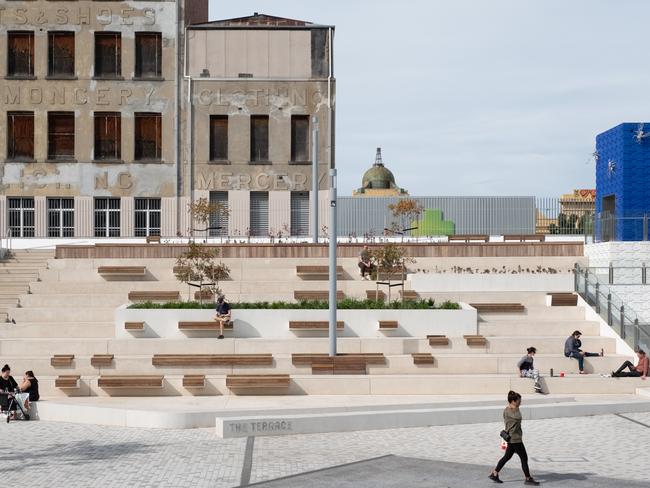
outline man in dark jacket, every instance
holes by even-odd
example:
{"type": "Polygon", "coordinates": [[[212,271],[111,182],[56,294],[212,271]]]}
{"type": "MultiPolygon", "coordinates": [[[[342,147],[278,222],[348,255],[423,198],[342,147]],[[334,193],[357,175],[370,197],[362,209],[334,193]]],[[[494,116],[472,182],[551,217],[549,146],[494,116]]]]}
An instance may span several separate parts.
{"type": "Polygon", "coordinates": [[[604,356],[604,351],[602,348],[600,354],[587,352],[581,350],[581,344],[580,338],[582,334],[580,331],[576,330],[565,342],[564,353],[565,357],[570,357],[578,360],[579,370],[580,374],[586,374],[584,370],[584,357],[593,357],[604,356]]]}
{"type": "Polygon", "coordinates": [[[220,295],[217,300],[216,309],[216,313],[214,319],[219,322],[220,329],[220,333],[218,339],[224,339],[224,326],[231,322],[231,308],[228,302],[226,302],[224,295],[220,295]]]}

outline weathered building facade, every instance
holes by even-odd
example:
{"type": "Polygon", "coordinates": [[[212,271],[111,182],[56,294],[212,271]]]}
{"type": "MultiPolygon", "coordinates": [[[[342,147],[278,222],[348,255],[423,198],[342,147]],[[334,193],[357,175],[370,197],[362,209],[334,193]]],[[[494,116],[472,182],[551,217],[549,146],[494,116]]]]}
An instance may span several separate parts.
{"type": "Polygon", "coordinates": [[[252,16],[194,25],[188,29],[187,78],[186,141],[187,159],[195,162],[184,178],[192,183],[191,194],[194,199],[207,198],[228,207],[229,215],[220,219],[212,235],[249,236],[308,235],[313,153],[311,134],[314,122],[318,124],[319,134],[317,151],[319,183],[319,213],[325,214],[328,167],[333,167],[333,132],[335,85],[332,62],[333,27],[256,14],[252,16]]]}
{"type": "Polygon", "coordinates": [[[189,4],[187,20],[207,21],[207,0],[123,2],[117,1],[88,1],[58,2],[37,0],[4,2],[0,7],[0,136],[0,230],[21,237],[82,237],[143,236],[151,234],[175,235],[177,231],[179,153],[177,124],[179,78],[185,4],[189,4]]]}

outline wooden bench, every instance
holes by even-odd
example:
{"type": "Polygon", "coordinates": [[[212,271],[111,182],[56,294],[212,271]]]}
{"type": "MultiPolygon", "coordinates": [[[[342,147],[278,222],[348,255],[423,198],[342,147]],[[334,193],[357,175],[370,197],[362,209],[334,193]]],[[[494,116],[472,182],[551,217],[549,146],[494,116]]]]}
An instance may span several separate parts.
{"type": "Polygon", "coordinates": [[[161,237],[158,235],[152,235],[146,237],[146,242],[147,244],[151,244],[155,243],[160,244],[161,240],[161,237]]]}
{"type": "Polygon", "coordinates": [[[367,374],[367,363],[364,358],[352,355],[348,356],[337,356],[333,357],[327,356],[315,358],[312,362],[312,374],[367,374]]]}
{"type": "MultiPolygon", "coordinates": [[[[296,290],[294,293],[294,299],[300,301],[329,301],[329,291],[300,291],[296,290]]],[[[337,301],[345,298],[345,294],[341,291],[337,291],[337,301]]]]}
{"type": "Polygon", "coordinates": [[[433,365],[434,363],[434,359],[431,353],[413,353],[411,354],[412,356],[414,365],[433,365]]]}
{"type": "Polygon", "coordinates": [[[534,242],[545,242],[545,234],[532,234],[528,235],[522,234],[514,234],[512,235],[503,235],[503,242],[525,242],[529,241],[534,242]]]}
{"type": "Polygon", "coordinates": [[[194,296],[195,300],[211,300],[214,298],[214,294],[212,290],[206,289],[204,289],[200,291],[195,291],[194,296]]]}
{"type": "Polygon", "coordinates": [[[52,367],[69,367],[71,366],[75,356],[73,355],[54,355],[51,359],[50,363],[52,367]]]}
{"type": "Polygon", "coordinates": [[[55,387],[63,389],[75,389],[79,388],[80,384],[80,375],[60,375],[55,380],[55,387]]]}
{"type": "Polygon", "coordinates": [[[377,281],[403,281],[406,279],[407,269],[402,266],[398,266],[388,269],[381,269],[381,268],[377,270],[377,281]]]}
{"type": "MultiPolygon", "coordinates": [[[[219,331],[220,327],[218,322],[213,320],[214,321],[182,321],[178,322],[178,329],[188,331],[219,331]]],[[[224,324],[224,330],[233,330],[234,326],[232,321],[231,321],[224,324]]]]}
{"type": "Polygon", "coordinates": [[[525,311],[524,305],[517,303],[470,303],[469,305],[475,308],[478,313],[521,313],[525,311]]]}
{"type": "Polygon", "coordinates": [[[114,356],[113,354],[96,354],[91,357],[90,363],[94,367],[104,367],[111,366],[113,362],[114,356]]]}
{"type": "Polygon", "coordinates": [[[385,301],[387,297],[386,293],[382,290],[366,290],[366,296],[368,300],[385,301]]]}
{"type": "Polygon", "coordinates": [[[474,235],[470,234],[464,235],[459,234],[455,235],[448,236],[448,242],[463,242],[468,243],[472,241],[480,241],[485,243],[489,242],[489,235],[482,235],[478,234],[474,235]]]}
{"type": "Polygon", "coordinates": [[[98,386],[101,388],[123,388],[146,389],[161,389],[163,386],[163,382],[164,376],[158,375],[112,375],[108,376],[100,376],[98,379],[98,386]]]}
{"type": "Polygon", "coordinates": [[[97,268],[98,274],[106,276],[142,276],[146,274],[146,266],[101,266],[97,268]]]}
{"type": "Polygon", "coordinates": [[[180,299],[180,291],[130,291],[127,298],[131,301],[174,301],[180,299]]]}
{"type": "Polygon", "coordinates": [[[577,294],[571,293],[548,293],[551,297],[551,306],[577,306],[578,302],[578,298],[577,294]]]}
{"type": "Polygon", "coordinates": [[[394,320],[380,320],[379,323],[379,330],[394,330],[398,329],[399,326],[398,321],[394,320]]]}
{"type": "Polygon", "coordinates": [[[415,300],[419,299],[419,294],[414,290],[400,290],[399,292],[402,299],[403,300],[415,300]]]}
{"type": "MultiPolygon", "coordinates": [[[[386,359],[383,353],[340,353],[335,357],[351,358],[362,361],[366,364],[378,365],[382,365],[386,363],[386,359]]],[[[325,353],[292,353],[292,364],[295,366],[312,366],[315,361],[319,361],[330,356],[325,353]]]]}
{"type": "Polygon", "coordinates": [[[263,375],[260,374],[256,375],[226,375],[226,386],[232,390],[257,390],[264,389],[285,390],[289,388],[290,384],[290,375],[286,374],[279,374],[263,375]]]}
{"type": "Polygon", "coordinates": [[[144,330],[145,322],[125,322],[124,326],[125,330],[136,331],[142,331],[144,330]]]}
{"type": "MultiPolygon", "coordinates": [[[[308,277],[312,277],[321,279],[325,280],[329,279],[329,266],[309,265],[301,265],[296,267],[296,275],[303,278],[308,277]]],[[[343,276],[344,272],[343,266],[337,266],[337,277],[343,276]]]]}
{"type": "Polygon", "coordinates": [[[465,339],[468,346],[485,346],[487,345],[487,341],[485,337],[481,335],[463,335],[464,339],[465,339]]]}
{"type": "Polygon", "coordinates": [[[205,375],[197,374],[192,375],[184,375],[182,381],[182,386],[185,388],[205,388],[205,375]]]}
{"type": "MultiPolygon", "coordinates": [[[[289,321],[289,330],[294,331],[329,331],[329,321],[289,321]]],[[[344,321],[337,321],[336,326],[337,332],[344,329],[344,321]]]]}
{"type": "Polygon", "coordinates": [[[155,366],[269,366],[273,364],[273,357],[271,353],[265,353],[261,354],[225,354],[221,355],[217,354],[155,354],[152,358],[152,365],[155,366]]]}
{"type": "Polygon", "coordinates": [[[449,345],[449,340],[447,336],[443,335],[427,335],[427,339],[429,340],[429,345],[432,346],[445,346],[449,345]]]}

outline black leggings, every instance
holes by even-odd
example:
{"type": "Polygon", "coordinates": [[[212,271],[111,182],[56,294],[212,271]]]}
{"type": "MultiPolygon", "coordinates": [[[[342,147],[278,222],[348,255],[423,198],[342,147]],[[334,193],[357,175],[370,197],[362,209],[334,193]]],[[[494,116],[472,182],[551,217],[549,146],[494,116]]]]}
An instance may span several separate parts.
{"type": "Polygon", "coordinates": [[[621,367],[615,372],[613,376],[624,377],[639,377],[643,375],[636,370],[635,366],[629,361],[625,361],[621,367]],[[624,369],[629,369],[629,372],[624,372],[624,369]]]}
{"type": "Polygon", "coordinates": [[[512,457],[516,453],[520,458],[523,472],[526,478],[530,478],[530,474],[528,464],[528,458],[526,450],[524,445],[521,441],[520,443],[508,443],[508,445],[504,455],[499,461],[495,469],[498,474],[505,465],[512,457]]]}

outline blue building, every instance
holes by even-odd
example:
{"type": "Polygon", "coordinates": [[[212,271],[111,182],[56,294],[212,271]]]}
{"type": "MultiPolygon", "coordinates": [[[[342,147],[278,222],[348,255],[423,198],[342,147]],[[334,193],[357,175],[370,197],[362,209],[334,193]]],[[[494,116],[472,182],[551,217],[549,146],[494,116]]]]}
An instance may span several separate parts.
{"type": "Polygon", "coordinates": [[[597,160],[596,165],[596,232],[600,240],[618,240],[635,241],[648,239],[648,217],[650,217],[650,123],[623,123],[598,135],[596,139],[597,160]]]}

